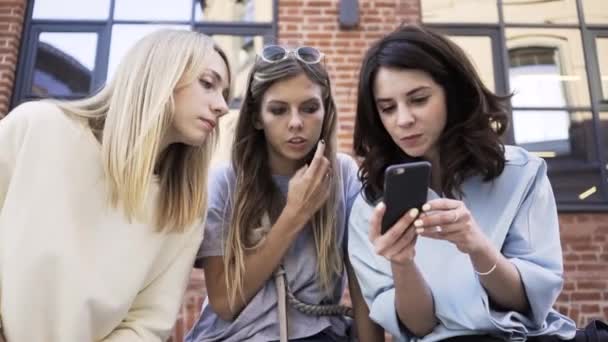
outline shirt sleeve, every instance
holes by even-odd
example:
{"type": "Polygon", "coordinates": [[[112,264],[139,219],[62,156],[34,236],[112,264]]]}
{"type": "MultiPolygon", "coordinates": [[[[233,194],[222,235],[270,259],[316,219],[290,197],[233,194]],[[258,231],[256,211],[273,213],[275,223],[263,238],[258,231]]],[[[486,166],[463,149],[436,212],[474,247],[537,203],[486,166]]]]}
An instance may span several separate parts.
{"type": "Polygon", "coordinates": [[[379,256],[374,253],[372,245],[368,237],[370,219],[373,208],[363,200],[361,193],[354,203],[349,222],[349,229],[348,254],[364,298],[369,308],[369,315],[371,319],[392,335],[396,341],[407,340],[412,337],[401,323],[395,308],[395,293],[393,277],[389,265],[383,263],[379,256]]]}
{"type": "Polygon", "coordinates": [[[210,173],[208,188],[208,202],[207,215],[204,230],[204,238],[199,250],[197,258],[201,259],[210,256],[222,256],[224,253],[224,244],[225,240],[231,213],[231,199],[229,194],[232,193],[234,181],[234,174],[228,164],[223,165],[213,169],[210,173]]]}
{"type": "Polygon", "coordinates": [[[101,341],[108,342],[157,342],[166,341],[174,326],[192,268],[197,249],[200,243],[202,236],[199,229],[192,229],[186,238],[186,242],[174,259],[155,279],[137,294],[127,315],[119,325],[101,341]]]}
{"type": "Polygon", "coordinates": [[[513,263],[519,271],[531,309],[525,317],[529,322],[521,322],[532,328],[538,328],[543,325],[562,288],[563,278],[562,251],[560,241],[558,216],[553,192],[546,173],[546,163],[541,159],[536,175],[508,232],[502,248],[503,255],[513,263]]]}

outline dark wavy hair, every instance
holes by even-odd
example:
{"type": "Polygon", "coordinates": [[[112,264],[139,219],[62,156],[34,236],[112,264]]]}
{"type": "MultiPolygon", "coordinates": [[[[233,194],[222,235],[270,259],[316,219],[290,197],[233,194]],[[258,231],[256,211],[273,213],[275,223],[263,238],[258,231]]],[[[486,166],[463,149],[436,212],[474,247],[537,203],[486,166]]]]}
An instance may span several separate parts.
{"type": "Polygon", "coordinates": [[[384,170],[391,164],[412,161],[418,159],[407,155],[393,141],[380,120],[373,91],[373,85],[379,68],[384,67],[403,69],[414,69],[426,72],[445,91],[447,114],[446,126],[439,139],[439,146],[441,177],[441,191],[450,198],[462,195],[461,186],[466,178],[473,175],[481,175],[484,181],[490,181],[501,174],[505,166],[504,147],[499,138],[506,129],[508,121],[507,115],[508,107],[507,102],[510,96],[499,96],[493,93],[484,86],[474,67],[461,48],[442,35],[418,25],[407,25],[399,28],[373,44],[364,57],[360,71],[354,135],[354,153],[363,160],[359,173],[366,199],[371,202],[377,201],[383,195],[384,170]]]}

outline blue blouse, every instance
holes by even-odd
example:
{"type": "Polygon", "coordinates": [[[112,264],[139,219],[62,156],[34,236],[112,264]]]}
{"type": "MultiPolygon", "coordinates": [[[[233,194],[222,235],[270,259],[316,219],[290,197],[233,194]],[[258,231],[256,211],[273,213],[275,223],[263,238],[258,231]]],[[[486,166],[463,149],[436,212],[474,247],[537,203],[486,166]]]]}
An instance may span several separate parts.
{"type": "MultiPolygon", "coordinates": [[[[508,260],[514,264],[519,271],[531,309],[526,315],[512,311],[500,311],[491,305],[488,295],[476,275],[469,256],[461,252],[450,242],[421,237],[417,240],[415,262],[432,292],[438,324],[431,333],[421,338],[414,336],[401,324],[395,308],[395,291],[390,262],[382,256],[375,254],[368,236],[369,221],[374,208],[360,194],[353,205],[349,222],[349,255],[364,296],[370,310],[370,317],[392,335],[395,341],[436,341],[450,337],[478,334],[491,334],[513,341],[524,341],[527,336],[556,335],[562,338],[574,338],[576,328],[572,320],[552,309],[563,285],[563,270],[558,219],[554,197],[546,172],[546,162],[518,147],[505,146],[506,165],[502,174],[491,182],[483,182],[481,177],[470,177],[462,185],[463,195],[461,199],[466,205],[483,231],[508,260]]],[[[438,197],[434,192],[430,197],[438,197]]]]}

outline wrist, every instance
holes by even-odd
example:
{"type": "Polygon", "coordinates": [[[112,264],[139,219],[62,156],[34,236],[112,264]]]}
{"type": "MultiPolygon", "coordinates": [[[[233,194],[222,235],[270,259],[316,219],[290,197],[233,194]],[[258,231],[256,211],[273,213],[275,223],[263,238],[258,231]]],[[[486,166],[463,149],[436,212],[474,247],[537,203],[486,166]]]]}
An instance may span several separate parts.
{"type": "Polygon", "coordinates": [[[299,231],[307,223],[309,219],[304,217],[299,210],[293,209],[293,207],[287,204],[282,211],[277,221],[285,222],[286,226],[291,227],[292,230],[299,231]]]}

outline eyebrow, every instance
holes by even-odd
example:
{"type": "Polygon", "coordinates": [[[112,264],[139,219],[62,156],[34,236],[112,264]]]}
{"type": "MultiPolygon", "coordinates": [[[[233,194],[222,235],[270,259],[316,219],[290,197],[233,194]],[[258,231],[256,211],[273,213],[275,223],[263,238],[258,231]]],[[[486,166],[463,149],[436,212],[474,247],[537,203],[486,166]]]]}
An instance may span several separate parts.
{"type": "MultiPolygon", "coordinates": [[[[409,96],[410,96],[422,90],[428,89],[432,89],[431,88],[430,86],[419,86],[409,91],[404,95],[409,96]]],[[[390,101],[392,99],[388,98],[378,98],[377,97],[376,102],[390,101]]]]}

